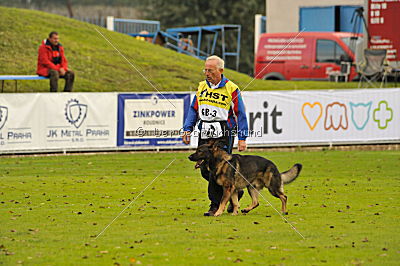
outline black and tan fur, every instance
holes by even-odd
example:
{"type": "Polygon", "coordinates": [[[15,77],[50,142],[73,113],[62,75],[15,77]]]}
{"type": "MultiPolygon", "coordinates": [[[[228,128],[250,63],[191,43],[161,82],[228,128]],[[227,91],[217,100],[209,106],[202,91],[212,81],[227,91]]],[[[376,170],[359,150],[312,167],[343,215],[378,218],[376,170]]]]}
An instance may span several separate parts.
{"type": "Polygon", "coordinates": [[[196,168],[203,164],[207,164],[213,178],[215,178],[217,183],[223,187],[223,195],[218,209],[214,216],[220,216],[224,211],[229,200],[232,199],[233,207],[233,215],[237,215],[239,207],[238,196],[238,191],[247,187],[249,193],[252,199],[252,203],[241,212],[246,213],[257,207],[259,204],[258,196],[263,187],[267,187],[272,195],[280,199],[282,203],[282,213],[287,215],[287,197],[284,193],[283,185],[294,181],[298,176],[302,168],[302,164],[296,164],[288,171],[280,173],[274,163],[260,156],[249,155],[229,154],[222,148],[219,142],[212,144],[205,144],[198,147],[195,153],[189,156],[189,160],[197,162],[196,168]]]}

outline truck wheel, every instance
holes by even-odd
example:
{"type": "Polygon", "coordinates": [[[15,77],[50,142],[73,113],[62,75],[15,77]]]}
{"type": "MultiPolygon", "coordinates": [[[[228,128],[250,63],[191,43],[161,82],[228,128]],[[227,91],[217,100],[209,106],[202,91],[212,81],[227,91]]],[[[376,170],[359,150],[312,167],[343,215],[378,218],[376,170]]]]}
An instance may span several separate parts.
{"type": "Polygon", "coordinates": [[[285,80],[284,76],[280,73],[276,72],[270,72],[272,73],[267,73],[269,74],[265,75],[263,79],[266,80],[285,80]]]}

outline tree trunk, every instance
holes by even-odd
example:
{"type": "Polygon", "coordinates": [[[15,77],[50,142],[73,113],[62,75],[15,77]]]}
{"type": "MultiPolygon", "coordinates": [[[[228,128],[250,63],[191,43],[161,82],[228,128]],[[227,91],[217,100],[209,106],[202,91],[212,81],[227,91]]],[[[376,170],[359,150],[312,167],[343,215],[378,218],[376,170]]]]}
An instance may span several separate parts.
{"type": "Polygon", "coordinates": [[[73,14],[71,1],[69,0],[66,1],[66,2],[69,15],[70,18],[73,18],[73,14]]]}

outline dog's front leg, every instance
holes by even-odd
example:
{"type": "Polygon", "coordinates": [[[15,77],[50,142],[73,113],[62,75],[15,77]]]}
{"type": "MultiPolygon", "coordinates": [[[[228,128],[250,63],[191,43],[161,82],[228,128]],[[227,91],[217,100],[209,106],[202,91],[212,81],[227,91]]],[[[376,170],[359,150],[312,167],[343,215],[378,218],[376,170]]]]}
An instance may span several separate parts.
{"type": "Polygon", "coordinates": [[[236,189],[232,192],[231,199],[231,203],[233,206],[233,210],[232,215],[237,215],[238,213],[239,206],[238,195],[238,191],[236,189]]]}
{"type": "Polygon", "coordinates": [[[233,192],[235,188],[234,185],[226,183],[223,186],[223,196],[220,203],[219,207],[217,211],[214,215],[215,216],[220,216],[224,211],[228,201],[230,200],[232,193],[233,192]]]}

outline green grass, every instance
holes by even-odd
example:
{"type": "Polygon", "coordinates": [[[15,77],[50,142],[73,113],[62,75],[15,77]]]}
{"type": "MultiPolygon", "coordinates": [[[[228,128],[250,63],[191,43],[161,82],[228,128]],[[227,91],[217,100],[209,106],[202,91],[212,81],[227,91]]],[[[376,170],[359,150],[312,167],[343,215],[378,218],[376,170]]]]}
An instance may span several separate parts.
{"type": "MultiPolygon", "coordinates": [[[[399,221],[399,175],[400,151],[372,151],[266,152],[247,152],[264,156],[274,161],[282,172],[296,162],[304,164],[304,170],[295,182],[286,186],[289,213],[286,217],[306,239],[297,234],[264,200],[258,208],[246,215],[232,216],[226,213],[219,217],[203,217],[202,213],[208,209],[206,190],[207,184],[193,168],[193,164],[186,159],[189,153],[133,153],[59,156],[1,157],[0,165],[0,264],[14,265],[20,262],[30,265],[129,265],[132,261],[148,265],[229,264],[236,261],[248,264],[277,265],[350,265],[354,264],[377,265],[397,265],[400,258],[399,221]],[[99,237],[95,238],[134,198],[136,200],[99,237]],[[145,187],[175,158],[174,162],[148,188],[140,197],[136,198],[145,187]]],[[[280,209],[280,201],[263,189],[262,195],[276,208],[280,209]]],[[[241,202],[242,208],[251,202],[247,192],[241,202]]]]}
{"type": "MultiPolygon", "coordinates": [[[[127,35],[114,32],[86,23],[60,16],[38,11],[0,7],[0,75],[10,74],[31,75],[36,73],[37,51],[40,44],[47,36],[50,31],[57,30],[60,35],[60,41],[64,46],[70,69],[76,72],[75,92],[106,92],[113,91],[130,92],[155,91],[154,86],[160,91],[192,91],[197,89],[198,82],[203,79],[202,69],[204,62],[159,46],[137,40],[127,35]],[[134,66],[133,68],[95,29],[99,30],[113,45],[119,49],[134,66]],[[135,68],[145,75],[152,85],[147,82],[135,69],[135,68]]],[[[313,89],[336,89],[357,88],[357,82],[343,83],[308,81],[270,81],[256,80],[252,82],[252,77],[227,69],[225,74],[242,89],[246,87],[246,90],[280,90],[313,89]]],[[[39,80],[37,81],[19,81],[19,92],[49,92],[48,80],[39,80]]],[[[5,84],[5,92],[14,92],[14,82],[8,80],[5,84]]]]}

